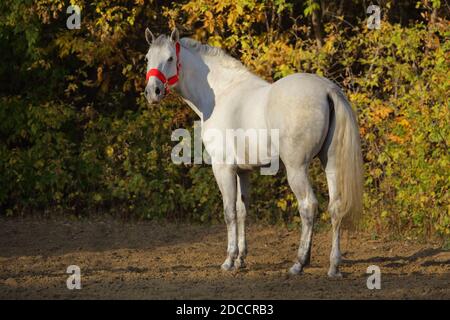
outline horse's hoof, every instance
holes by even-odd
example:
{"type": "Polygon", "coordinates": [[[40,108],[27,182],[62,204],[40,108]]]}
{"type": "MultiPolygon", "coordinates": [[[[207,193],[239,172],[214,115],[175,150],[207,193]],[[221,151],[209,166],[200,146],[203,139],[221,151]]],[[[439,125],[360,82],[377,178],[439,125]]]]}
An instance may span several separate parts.
{"type": "Polygon", "coordinates": [[[226,261],[221,265],[221,269],[225,271],[229,271],[233,269],[233,263],[228,261],[226,261]]]}
{"type": "Polygon", "coordinates": [[[338,279],[343,278],[343,276],[341,272],[332,273],[328,272],[328,277],[332,279],[338,279]]]}
{"type": "Polygon", "coordinates": [[[343,276],[341,272],[339,272],[339,271],[336,267],[334,268],[330,267],[330,268],[327,274],[328,274],[328,277],[334,279],[342,278],[343,276]]]}
{"type": "Polygon", "coordinates": [[[301,264],[299,263],[295,263],[289,270],[289,274],[293,275],[297,275],[302,273],[303,268],[301,264]]]}
{"type": "Polygon", "coordinates": [[[246,267],[245,261],[243,259],[239,258],[237,258],[234,263],[234,266],[236,270],[241,269],[245,269],[246,267]]]}

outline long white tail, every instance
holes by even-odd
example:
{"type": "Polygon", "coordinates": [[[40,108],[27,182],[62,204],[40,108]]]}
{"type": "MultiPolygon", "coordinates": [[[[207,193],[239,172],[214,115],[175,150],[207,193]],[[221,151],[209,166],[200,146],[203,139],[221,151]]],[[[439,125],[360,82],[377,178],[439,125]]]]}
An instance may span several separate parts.
{"type": "Polygon", "coordinates": [[[334,104],[334,111],[336,125],[334,135],[336,155],[336,165],[337,191],[340,196],[340,211],[344,219],[344,225],[350,227],[354,227],[358,225],[362,215],[363,210],[362,206],[363,186],[363,166],[359,131],[357,119],[356,115],[352,109],[350,103],[340,89],[337,88],[329,91],[330,96],[334,104]]]}

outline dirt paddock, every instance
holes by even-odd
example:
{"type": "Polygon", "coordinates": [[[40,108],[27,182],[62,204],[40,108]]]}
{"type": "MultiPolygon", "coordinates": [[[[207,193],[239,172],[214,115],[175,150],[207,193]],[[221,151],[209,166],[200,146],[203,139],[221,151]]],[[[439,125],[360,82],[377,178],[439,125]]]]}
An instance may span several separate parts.
{"type": "Polygon", "coordinates": [[[289,231],[285,228],[252,224],[248,227],[248,240],[249,252],[246,269],[238,272],[224,272],[219,269],[225,257],[226,241],[225,226],[215,225],[161,224],[153,222],[123,222],[110,219],[99,221],[82,221],[35,219],[0,219],[0,299],[239,299],[408,299],[450,299],[450,252],[443,249],[439,243],[419,243],[415,241],[398,241],[372,240],[368,235],[344,237],[343,245],[344,259],[342,279],[328,279],[326,275],[330,245],[330,235],[327,231],[315,234],[313,242],[312,263],[301,276],[288,276],[287,271],[294,259],[297,249],[299,237],[299,231],[289,231]],[[78,265],[81,269],[82,289],[69,291],[66,286],[67,275],[66,270],[69,265],[78,265]],[[381,290],[368,290],[366,284],[367,277],[366,270],[369,265],[378,265],[381,270],[381,290]]]}

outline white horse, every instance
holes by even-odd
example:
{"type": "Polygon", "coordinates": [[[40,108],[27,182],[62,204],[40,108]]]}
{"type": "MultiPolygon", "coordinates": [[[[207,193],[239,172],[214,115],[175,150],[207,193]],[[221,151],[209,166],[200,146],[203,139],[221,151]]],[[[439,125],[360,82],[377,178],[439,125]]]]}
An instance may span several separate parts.
{"type": "MultiPolygon", "coordinates": [[[[286,169],[289,184],[297,199],[302,223],[301,237],[296,262],[288,272],[298,275],[310,260],[313,222],[318,208],[318,202],[308,179],[308,167],[314,157],[318,155],[325,170],[329,191],[329,210],[331,217],[333,234],[328,275],[332,277],[342,276],[338,268],[341,260],[340,247],[340,229],[342,218],[346,215],[354,220],[362,213],[362,160],[359,133],[356,117],[348,101],[338,86],[323,77],[310,74],[293,74],[270,84],[248,71],[241,63],[224,53],[221,49],[202,44],[189,38],[180,39],[176,29],[168,36],[162,35],[157,38],[146,28],[145,37],[150,46],[147,55],[147,82],[144,94],[150,103],[160,101],[172,87],[201,118],[202,134],[207,130],[224,131],[228,129],[277,129],[279,133],[279,155],[286,169]]],[[[202,136],[207,151],[211,154],[212,168],[223,198],[224,211],[228,237],[227,257],[221,268],[225,270],[243,267],[247,251],[245,231],[245,220],[249,204],[249,168],[265,164],[262,160],[255,164],[225,163],[213,155],[222,153],[223,144],[209,141],[202,136]]],[[[267,144],[258,146],[265,150],[267,144]]]]}

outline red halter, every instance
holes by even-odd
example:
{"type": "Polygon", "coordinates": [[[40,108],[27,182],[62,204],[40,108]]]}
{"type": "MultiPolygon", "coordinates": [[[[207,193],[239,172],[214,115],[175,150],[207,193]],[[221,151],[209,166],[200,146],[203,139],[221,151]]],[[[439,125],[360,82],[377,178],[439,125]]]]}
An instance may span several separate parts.
{"type": "Polygon", "coordinates": [[[179,71],[181,67],[179,56],[180,50],[180,46],[179,42],[176,42],[175,46],[176,50],[177,68],[177,74],[167,79],[164,74],[157,69],[155,68],[149,70],[146,75],[146,81],[148,82],[149,78],[153,76],[158,78],[163,84],[165,89],[165,93],[169,92],[170,85],[171,86],[178,82],[179,78],[179,71]]]}

